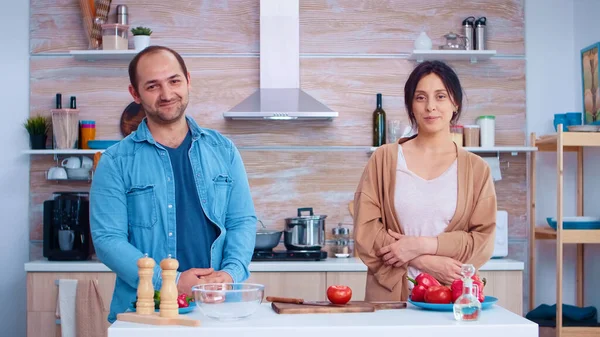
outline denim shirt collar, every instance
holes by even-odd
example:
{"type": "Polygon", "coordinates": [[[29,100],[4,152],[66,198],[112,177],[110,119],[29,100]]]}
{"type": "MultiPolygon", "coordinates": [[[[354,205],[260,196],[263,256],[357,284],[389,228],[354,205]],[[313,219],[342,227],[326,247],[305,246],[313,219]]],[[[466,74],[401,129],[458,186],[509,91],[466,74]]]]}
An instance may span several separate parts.
{"type": "MultiPolygon", "coordinates": [[[[136,131],[133,133],[132,138],[134,142],[143,142],[145,141],[151,144],[155,145],[157,144],[152,135],[147,125],[147,117],[145,117],[139,125],[136,131]]],[[[206,135],[206,131],[197,124],[194,119],[186,115],[185,116],[186,120],[189,128],[192,134],[192,141],[196,141],[202,136],[206,135]]]]}

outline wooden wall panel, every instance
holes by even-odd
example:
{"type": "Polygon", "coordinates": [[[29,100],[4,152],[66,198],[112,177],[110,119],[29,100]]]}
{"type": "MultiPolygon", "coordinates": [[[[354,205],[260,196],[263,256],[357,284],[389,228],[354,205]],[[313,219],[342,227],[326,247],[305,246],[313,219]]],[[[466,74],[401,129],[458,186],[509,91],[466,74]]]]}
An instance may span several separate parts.
{"type": "MultiPolygon", "coordinates": [[[[475,1],[457,0],[438,0],[434,1],[406,0],[369,1],[359,0],[301,0],[300,5],[300,52],[305,53],[406,53],[412,51],[414,41],[423,29],[433,40],[435,48],[444,42],[443,36],[451,31],[459,32],[462,20],[469,16],[486,16],[488,20],[488,49],[496,49],[500,54],[524,55],[524,0],[479,0],[475,1]]],[[[257,53],[259,49],[259,0],[208,0],[180,2],[122,0],[118,3],[129,6],[131,26],[145,25],[153,28],[152,43],[168,45],[182,52],[197,53],[257,53]]],[[[87,49],[88,45],[83,28],[78,0],[31,0],[31,49],[32,53],[47,52],[63,52],[73,49],[87,49]]],[[[116,4],[112,3],[109,22],[114,22],[116,4]]]]}
{"type": "MultiPolygon", "coordinates": [[[[228,121],[221,117],[223,113],[258,89],[258,58],[187,58],[186,62],[192,74],[192,90],[187,113],[195,117],[202,126],[216,129],[231,137],[240,146],[274,145],[355,146],[370,146],[372,137],[370,132],[376,92],[383,93],[384,107],[390,119],[408,120],[404,108],[404,84],[415,63],[405,59],[341,58],[308,58],[301,61],[301,88],[338,111],[341,116],[332,121],[228,121]]],[[[62,92],[64,97],[76,95],[82,119],[95,119],[97,124],[97,139],[122,139],[118,126],[121,112],[132,101],[128,91],[127,61],[94,62],[76,61],[70,58],[34,58],[31,63],[31,114],[50,114],[55,92],[62,92]]],[[[478,115],[489,114],[497,116],[497,145],[523,145],[525,140],[525,60],[494,60],[475,65],[457,62],[452,63],[461,79],[465,94],[462,123],[473,123],[478,115]]]]}
{"type": "MultiPolygon", "coordinates": [[[[225,0],[177,1],[171,2],[159,0],[144,1],[128,0],[121,0],[112,4],[109,16],[109,22],[116,22],[116,6],[120,4],[127,5],[129,12],[129,24],[133,27],[141,25],[150,27],[153,31],[151,44],[160,44],[175,48],[180,52],[203,53],[243,53],[258,52],[259,38],[259,0],[225,0]]],[[[69,50],[88,49],[88,44],[82,22],[79,0],[31,0],[30,49],[32,53],[51,52],[65,52],[69,50]]],[[[129,47],[133,47],[132,38],[129,47]]]]}
{"type": "Polygon", "coordinates": [[[391,0],[383,1],[343,0],[330,1],[318,0],[302,0],[300,17],[301,25],[301,51],[305,53],[379,53],[386,54],[412,52],[415,40],[423,29],[432,40],[434,48],[445,42],[444,35],[451,31],[459,33],[462,20],[470,16],[485,16],[488,20],[488,42],[487,49],[495,49],[500,54],[523,55],[525,51],[524,42],[524,0],[439,0],[433,1],[411,0],[391,0]]]}

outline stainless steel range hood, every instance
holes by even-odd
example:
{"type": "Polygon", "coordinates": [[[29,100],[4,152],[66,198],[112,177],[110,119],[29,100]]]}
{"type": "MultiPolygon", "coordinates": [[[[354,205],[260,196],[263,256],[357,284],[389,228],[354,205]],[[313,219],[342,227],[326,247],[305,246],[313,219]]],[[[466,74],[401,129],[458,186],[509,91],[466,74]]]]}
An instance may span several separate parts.
{"type": "Polygon", "coordinates": [[[264,119],[275,120],[330,120],[338,116],[338,112],[334,111],[305,92],[300,88],[299,57],[299,0],[260,0],[260,89],[222,115],[226,118],[248,120],[264,119]]]}

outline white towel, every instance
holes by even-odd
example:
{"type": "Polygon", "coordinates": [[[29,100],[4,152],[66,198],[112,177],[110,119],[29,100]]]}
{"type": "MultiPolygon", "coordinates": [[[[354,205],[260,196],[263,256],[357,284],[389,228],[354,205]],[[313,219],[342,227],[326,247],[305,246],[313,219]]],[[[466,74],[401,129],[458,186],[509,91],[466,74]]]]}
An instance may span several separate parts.
{"type": "Polygon", "coordinates": [[[60,279],[59,282],[57,309],[60,315],[61,325],[61,337],[76,337],[76,306],[77,280],[71,279],[60,279]]]}

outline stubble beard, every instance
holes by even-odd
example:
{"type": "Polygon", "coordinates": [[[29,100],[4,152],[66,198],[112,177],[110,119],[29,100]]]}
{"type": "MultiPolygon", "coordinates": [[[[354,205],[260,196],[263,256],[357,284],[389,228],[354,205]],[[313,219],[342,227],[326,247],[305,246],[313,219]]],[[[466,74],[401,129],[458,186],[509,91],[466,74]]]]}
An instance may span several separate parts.
{"type": "Polygon", "coordinates": [[[184,100],[180,98],[175,115],[169,118],[165,118],[164,114],[161,113],[159,107],[158,109],[153,106],[148,105],[144,103],[142,103],[143,108],[145,109],[147,118],[153,121],[154,123],[164,125],[172,124],[177,122],[183,118],[186,109],[188,104],[189,100],[184,101],[184,100]]]}

